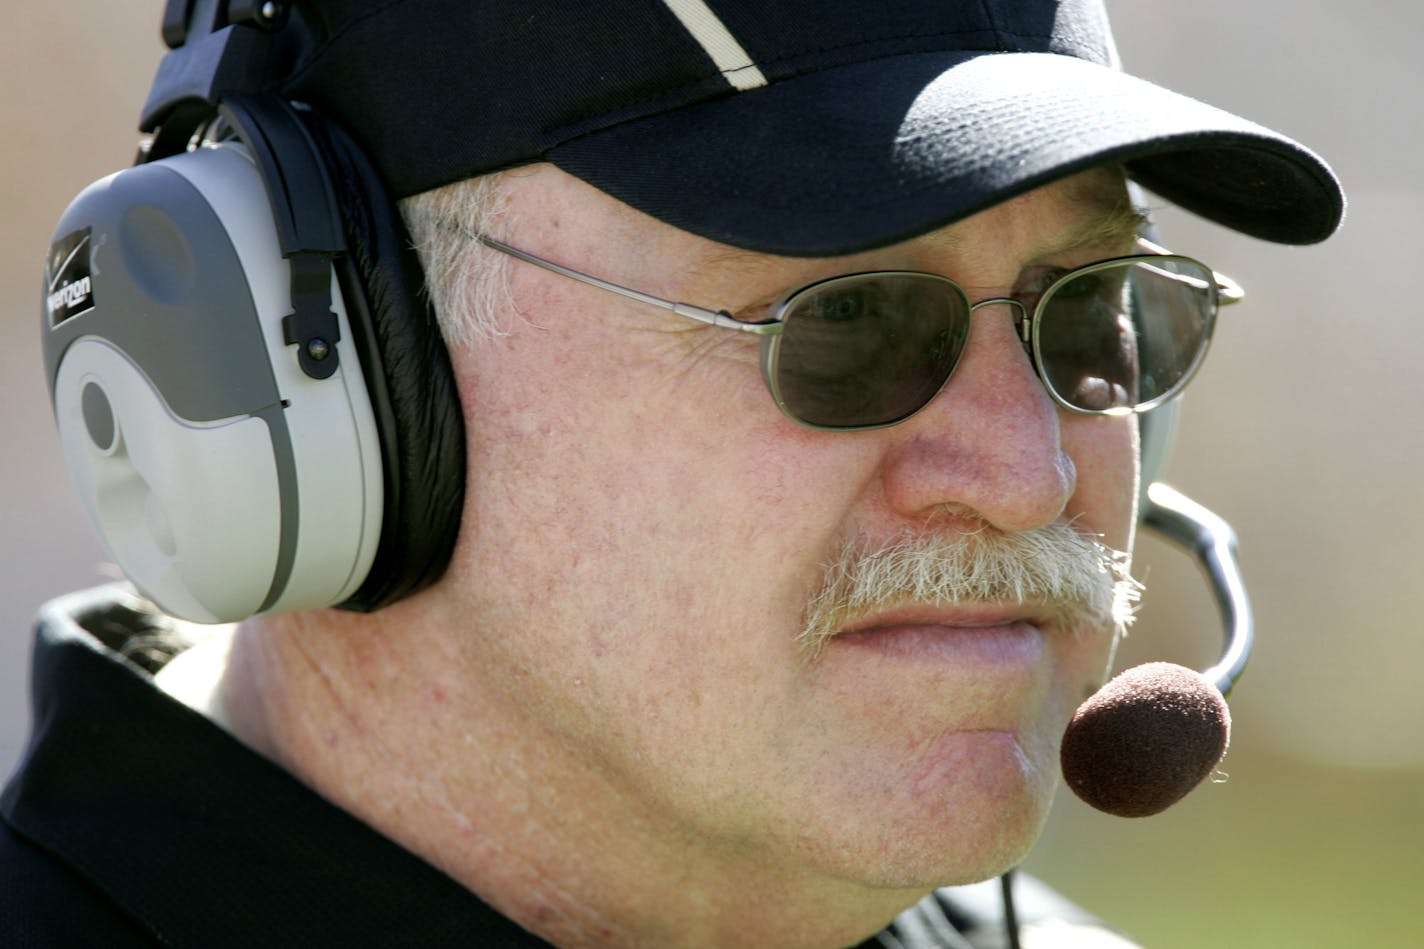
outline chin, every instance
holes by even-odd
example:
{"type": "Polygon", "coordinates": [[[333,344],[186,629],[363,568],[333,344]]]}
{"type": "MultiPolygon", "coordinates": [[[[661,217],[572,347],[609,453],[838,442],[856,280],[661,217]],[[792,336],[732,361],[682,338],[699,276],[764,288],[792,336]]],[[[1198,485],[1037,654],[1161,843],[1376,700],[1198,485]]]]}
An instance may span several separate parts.
{"type": "Polygon", "coordinates": [[[939,886],[969,884],[994,877],[1022,862],[1042,832],[1058,783],[1056,757],[1045,761],[1042,753],[1026,755],[1010,737],[983,733],[953,736],[943,754],[900,787],[860,800],[852,819],[824,827],[830,843],[827,854],[845,860],[839,871],[877,888],[925,890],[939,886]]]}
{"type": "Polygon", "coordinates": [[[948,829],[939,822],[929,822],[908,832],[901,832],[874,858],[844,868],[848,875],[871,887],[893,890],[907,890],[923,893],[938,887],[971,884],[995,877],[1020,864],[1031,851],[1041,832],[1047,810],[1046,806],[1042,811],[1004,810],[988,814],[972,823],[966,821],[948,829]]]}

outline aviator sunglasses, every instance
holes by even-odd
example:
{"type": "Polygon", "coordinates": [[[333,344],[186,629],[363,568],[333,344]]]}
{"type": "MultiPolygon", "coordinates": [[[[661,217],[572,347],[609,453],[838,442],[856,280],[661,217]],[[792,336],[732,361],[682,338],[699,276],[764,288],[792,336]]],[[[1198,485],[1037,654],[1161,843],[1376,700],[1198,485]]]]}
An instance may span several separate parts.
{"type": "Polygon", "coordinates": [[[486,236],[472,234],[482,245],[574,280],[711,325],[761,336],[761,370],[774,401],[790,419],[814,429],[848,431],[880,428],[904,421],[928,404],[949,380],[967,345],[973,312],[991,304],[1014,307],[1017,331],[1038,376],[1056,404],[1077,414],[1120,415],[1149,410],[1178,394],[1199,367],[1207,351],[1219,306],[1239,301],[1244,294],[1236,284],[1200,262],[1139,241],[1147,253],[1099,261],[1052,277],[1026,301],[1011,296],[972,301],[960,284],[940,275],[905,271],[866,272],[824,279],[790,292],[771,305],[764,321],[744,321],[726,312],[663,299],[560,265],[486,236]]]}

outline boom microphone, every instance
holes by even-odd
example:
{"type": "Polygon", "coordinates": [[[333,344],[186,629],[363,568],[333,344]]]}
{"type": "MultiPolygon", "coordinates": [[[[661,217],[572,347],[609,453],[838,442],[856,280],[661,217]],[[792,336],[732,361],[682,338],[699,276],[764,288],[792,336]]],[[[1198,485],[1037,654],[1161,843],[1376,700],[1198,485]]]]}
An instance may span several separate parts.
{"type": "Polygon", "coordinates": [[[1215,769],[1229,745],[1230,718],[1225,699],[1246,665],[1254,636],[1251,612],[1237,561],[1235,533],[1224,520],[1159,481],[1148,488],[1142,522],[1193,553],[1210,582],[1225,627],[1225,642],[1219,663],[1201,673],[1171,663],[1157,662],[1134,667],[1118,675],[1081,705],[1064,734],[1060,759],[1065,781],[1082,800],[1105,813],[1126,817],[1151,816],[1180,800],[1215,769]]]}

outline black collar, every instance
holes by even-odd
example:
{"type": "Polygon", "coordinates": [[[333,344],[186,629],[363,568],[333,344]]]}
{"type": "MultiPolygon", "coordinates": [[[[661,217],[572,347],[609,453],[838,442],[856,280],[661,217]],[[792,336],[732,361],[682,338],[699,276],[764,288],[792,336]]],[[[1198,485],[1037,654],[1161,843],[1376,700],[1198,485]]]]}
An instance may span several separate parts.
{"type": "Polygon", "coordinates": [[[105,893],[159,941],[172,946],[380,945],[385,946],[546,946],[445,875],[314,793],[203,717],[156,689],[148,672],[157,627],[138,601],[110,588],[57,601],[42,615],[34,657],[34,732],[25,759],[0,802],[7,823],[105,893]]]}

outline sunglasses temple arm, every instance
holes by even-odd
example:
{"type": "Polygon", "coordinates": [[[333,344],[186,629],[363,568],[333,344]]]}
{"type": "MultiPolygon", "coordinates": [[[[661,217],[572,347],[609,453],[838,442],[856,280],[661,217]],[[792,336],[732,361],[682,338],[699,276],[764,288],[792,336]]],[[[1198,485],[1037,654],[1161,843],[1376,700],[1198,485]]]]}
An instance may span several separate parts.
{"type": "Polygon", "coordinates": [[[1213,270],[1213,279],[1217,285],[1218,305],[1223,306],[1239,303],[1244,298],[1245,294],[1241,286],[1229,277],[1213,270]]]}
{"type": "MultiPolygon", "coordinates": [[[[1216,285],[1218,297],[1218,305],[1223,306],[1238,303],[1244,298],[1244,291],[1241,286],[1229,277],[1214,270],[1212,272],[1213,280],[1216,285]]],[[[1139,248],[1151,255],[1164,256],[1171,256],[1171,251],[1160,245],[1144,237],[1139,237],[1137,243],[1139,248]]]]}
{"type": "Polygon", "coordinates": [[[780,331],[781,323],[750,323],[739,320],[723,310],[714,310],[658,297],[581,272],[526,252],[493,238],[472,232],[468,235],[485,246],[535,266],[602,290],[639,302],[673,312],[677,315],[715,326],[763,335],[780,331]]]}
{"type": "Polygon", "coordinates": [[[1237,557],[1236,534],[1224,519],[1162,482],[1155,482],[1148,487],[1142,519],[1144,523],[1193,555],[1209,581],[1224,626],[1224,643],[1218,663],[1201,673],[1227,696],[1244,670],[1253,647],[1254,627],[1252,611],[1237,557]]]}

